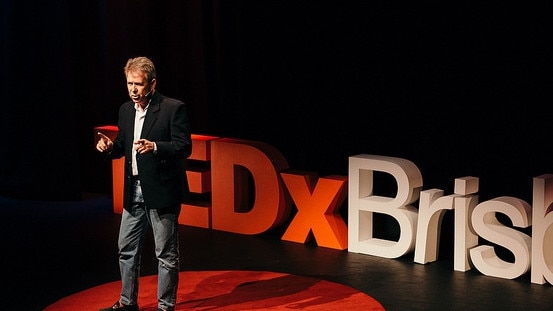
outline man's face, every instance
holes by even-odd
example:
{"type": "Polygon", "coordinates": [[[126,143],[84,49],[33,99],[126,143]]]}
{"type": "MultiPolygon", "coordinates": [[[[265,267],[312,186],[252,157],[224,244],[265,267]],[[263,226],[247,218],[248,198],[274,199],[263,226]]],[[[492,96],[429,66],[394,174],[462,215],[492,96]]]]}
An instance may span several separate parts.
{"type": "Polygon", "coordinates": [[[147,97],[154,91],[155,85],[155,79],[148,83],[146,76],[143,72],[139,71],[130,71],[127,75],[127,86],[130,98],[134,102],[138,104],[143,107],[147,105],[148,99],[147,97]]]}

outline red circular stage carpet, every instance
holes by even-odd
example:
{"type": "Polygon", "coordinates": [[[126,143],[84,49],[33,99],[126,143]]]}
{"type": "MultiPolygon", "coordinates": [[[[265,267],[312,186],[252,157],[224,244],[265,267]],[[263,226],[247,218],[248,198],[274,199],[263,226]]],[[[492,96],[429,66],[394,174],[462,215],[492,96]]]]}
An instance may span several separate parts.
{"type": "MultiPolygon", "coordinates": [[[[311,310],[338,311],[351,310],[385,310],[381,304],[371,297],[350,287],[341,284],[309,277],[262,271],[190,271],[180,273],[180,279],[176,310],[311,310]]],[[[64,298],[48,306],[44,311],[83,310],[94,310],[111,305],[117,300],[120,289],[120,280],[95,287],[64,298]]],[[[145,311],[155,311],[157,307],[156,293],[157,289],[157,275],[141,277],[140,282],[139,302],[140,310],[145,311]]]]}

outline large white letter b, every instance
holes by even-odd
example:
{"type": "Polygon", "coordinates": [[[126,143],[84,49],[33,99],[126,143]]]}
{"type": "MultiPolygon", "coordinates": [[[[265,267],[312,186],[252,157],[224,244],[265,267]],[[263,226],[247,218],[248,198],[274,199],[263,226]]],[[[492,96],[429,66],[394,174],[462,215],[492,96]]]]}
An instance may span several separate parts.
{"type": "Polygon", "coordinates": [[[418,212],[411,204],[418,200],[422,185],[422,176],[418,168],[411,162],[405,159],[373,155],[357,155],[349,158],[348,231],[348,251],[389,258],[398,258],[414,249],[416,233],[416,228],[418,212]],[[373,237],[373,213],[381,213],[391,216],[399,223],[400,233],[398,241],[392,241],[373,237]],[[393,176],[397,183],[397,193],[395,197],[378,196],[373,193],[374,184],[373,171],[385,172],[393,176]]]}

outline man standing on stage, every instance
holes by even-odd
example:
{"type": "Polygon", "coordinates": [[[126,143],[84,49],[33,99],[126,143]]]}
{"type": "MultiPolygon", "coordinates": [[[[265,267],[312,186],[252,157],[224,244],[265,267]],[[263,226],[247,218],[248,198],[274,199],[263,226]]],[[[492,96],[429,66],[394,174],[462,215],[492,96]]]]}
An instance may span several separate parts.
{"type": "Polygon", "coordinates": [[[140,261],[143,244],[147,231],[152,228],[155,245],[155,253],[158,260],[158,310],[175,310],[180,268],[178,221],[181,205],[189,194],[188,183],[185,170],[185,160],[190,156],[192,145],[190,125],[186,105],[181,101],[164,96],[157,91],[156,71],[153,62],[145,57],[130,58],[124,68],[130,100],[122,104],[119,110],[118,135],[113,141],[101,133],[95,148],[109,160],[125,156],[125,169],[123,209],[118,239],[119,261],[122,284],[120,296],[113,306],[100,310],[139,310],[137,302],[140,271],[140,261]]]}

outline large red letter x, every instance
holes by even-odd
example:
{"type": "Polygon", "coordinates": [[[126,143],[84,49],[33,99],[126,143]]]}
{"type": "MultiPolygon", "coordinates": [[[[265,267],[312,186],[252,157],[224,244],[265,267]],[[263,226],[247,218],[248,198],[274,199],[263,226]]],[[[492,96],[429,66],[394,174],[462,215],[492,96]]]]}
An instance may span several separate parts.
{"type": "Polygon", "coordinates": [[[292,221],[282,237],[283,240],[301,243],[305,243],[309,238],[310,231],[312,232],[318,246],[343,250],[347,248],[347,227],[339,213],[339,208],[346,198],[347,192],[347,176],[329,176],[318,179],[317,173],[305,172],[280,172],[283,180],[298,210],[292,221]]]}

